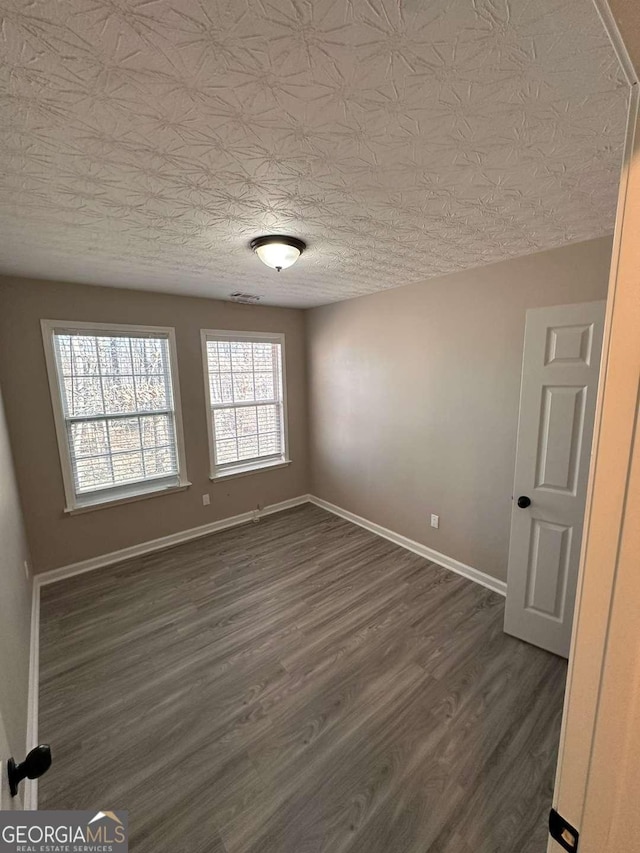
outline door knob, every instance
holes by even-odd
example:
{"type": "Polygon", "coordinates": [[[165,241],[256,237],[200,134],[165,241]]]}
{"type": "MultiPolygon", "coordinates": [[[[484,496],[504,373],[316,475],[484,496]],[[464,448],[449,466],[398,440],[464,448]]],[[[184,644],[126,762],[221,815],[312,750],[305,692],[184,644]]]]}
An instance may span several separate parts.
{"type": "Polygon", "coordinates": [[[517,504],[519,508],[528,508],[531,504],[531,499],[527,496],[520,496],[517,500],[517,504]]]}
{"type": "Polygon", "coordinates": [[[13,758],[9,758],[7,762],[7,771],[11,797],[16,796],[19,785],[24,778],[35,779],[40,777],[48,770],[51,765],[52,759],[50,746],[45,744],[41,744],[30,751],[25,760],[21,764],[16,764],[13,758]]]}

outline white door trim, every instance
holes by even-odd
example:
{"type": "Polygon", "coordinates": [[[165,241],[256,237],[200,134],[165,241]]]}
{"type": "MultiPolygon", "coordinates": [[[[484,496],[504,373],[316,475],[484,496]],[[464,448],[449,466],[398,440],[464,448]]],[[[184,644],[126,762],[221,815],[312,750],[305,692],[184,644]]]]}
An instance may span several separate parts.
{"type": "MultiPolygon", "coordinates": [[[[25,755],[38,744],[39,683],[40,616],[40,585],[34,577],[32,581],[32,598],[28,695],[27,720],[27,730],[25,750],[25,755]]],[[[23,784],[24,798],[24,808],[29,811],[38,809],[37,794],[37,780],[25,779],[23,784]]]]}
{"type": "MultiPolygon", "coordinates": [[[[553,806],[579,831],[590,817],[585,809],[589,787],[595,788],[601,780],[592,774],[594,748],[598,727],[608,724],[599,715],[605,680],[605,660],[612,627],[612,609],[625,533],[623,526],[637,425],[637,365],[629,360],[637,358],[637,319],[629,309],[638,285],[637,232],[626,222],[632,218],[637,225],[637,210],[640,193],[640,164],[633,162],[634,149],[640,158],[640,143],[636,138],[639,97],[637,77],[631,90],[629,116],[618,202],[595,427],[594,457],[589,484],[576,607],[553,806]]],[[[589,835],[581,837],[581,849],[588,853],[601,849],[590,845],[589,835]]],[[[547,853],[560,853],[562,847],[550,839],[547,853]]],[[[613,819],[613,808],[606,818],[613,819]]]]}

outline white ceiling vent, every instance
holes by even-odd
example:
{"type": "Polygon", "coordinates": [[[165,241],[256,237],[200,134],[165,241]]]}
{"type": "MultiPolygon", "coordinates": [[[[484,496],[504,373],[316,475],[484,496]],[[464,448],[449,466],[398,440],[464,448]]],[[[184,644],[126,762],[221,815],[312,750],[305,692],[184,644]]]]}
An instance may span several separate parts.
{"type": "Polygon", "coordinates": [[[232,301],[244,304],[257,304],[260,300],[260,296],[255,295],[237,291],[230,294],[229,298],[232,301]]]}

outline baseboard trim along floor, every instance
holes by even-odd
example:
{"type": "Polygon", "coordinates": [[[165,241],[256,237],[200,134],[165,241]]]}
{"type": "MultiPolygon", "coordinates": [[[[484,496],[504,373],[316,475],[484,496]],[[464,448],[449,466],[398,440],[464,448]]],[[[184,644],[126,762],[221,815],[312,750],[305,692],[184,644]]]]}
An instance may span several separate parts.
{"type": "Polygon", "coordinates": [[[218,853],[299,853],[317,848],[320,839],[327,851],[482,853],[521,853],[544,849],[567,664],[556,656],[503,633],[504,598],[492,591],[312,502],[163,551],[41,587],[40,738],[53,744],[54,766],[37,784],[40,809],[128,809],[131,847],[138,853],[190,849],[218,853]]]}
{"type": "Polygon", "coordinates": [[[313,504],[364,528],[371,532],[448,569],[505,597],[507,584],[483,572],[391,530],[342,508],[317,497],[310,495],[308,500],[313,504]]]}
{"type": "MultiPolygon", "coordinates": [[[[158,551],[223,530],[258,520],[262,517],[289,509],[310,502],[310,496],[303,495],[298,497],[267,506],[260,511],[256,510],[244,513],[164,537],[142,543],[97,557],[82,561],[35,575],[32,580],[32,603],[28,697],[27,740],[25,754],[38,744],[40,620],[40,591],[43,586],[133,558],[158,551]]],[[[37,780],[24,780],[24,809],[29,810],[38,810],[38,784],[37,780]]]]}
{"type": "Polygon", "coordinates": [[[429,547],[320,498],[307,494],[267,506],[260,510],[254,510],[132,546],[35,575],[34,588],[59,581],[76,575],[158,551],[240,525],[310,502],[369,531],[506,597],[506,583],[429,547]]]}
{"type": "Polygon", "coordinates": [[[230,528],[258,520],[262,517],[289,509],[309,502],[310,495],[304,495],[267,506],[259,510],[254,510],[145,542],[72,564],[38,574],[34,579],[40,586],[56,582],[83,573],[158,551],[164,550],[191,540],[203,537],[230,528]]]}
{"type": "MultiPolygon", "coordinates": [[[[28,726],[26,752],[37,745],[38,737],[40,587],[77,575],[158,551],[164,550],[182,543],[257,520],[263,517],[307,503],[311,503],[359,526],[418,555],[501,595],[506,597],[506,583],[492,577],[481,571],[329,502],[311,495],[303,495],[268,506],[260,510],[247,512],[126,548],[39,574],[33,577],[28,726]]],[[[37,779],[26,784],[24,800],[26,809],[37,809],[37,779]]]]}

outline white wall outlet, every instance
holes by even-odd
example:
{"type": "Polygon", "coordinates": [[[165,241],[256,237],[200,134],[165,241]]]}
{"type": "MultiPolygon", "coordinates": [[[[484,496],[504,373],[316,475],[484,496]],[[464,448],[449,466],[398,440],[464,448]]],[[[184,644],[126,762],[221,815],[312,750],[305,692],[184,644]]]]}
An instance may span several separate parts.
{"type": "Polygon", "coordinates": [[[28,560],[24,560],[23,563],[25,574],[28,580],[31,578],[31,568],[30,563],[28,560]]]}
{"type": "Polygon", "coordinates": [[[430,521],[431,527],[435,528],[439,528],[439,515],[435,514],[431,514],[430,519],[430,521]]]}
{"type": "Polygon", "coordinates": [[[202,497],[202,502],[203,506],[209,506],[210,504],[210,495],[208,494],[203,494],[202,497]]]}

